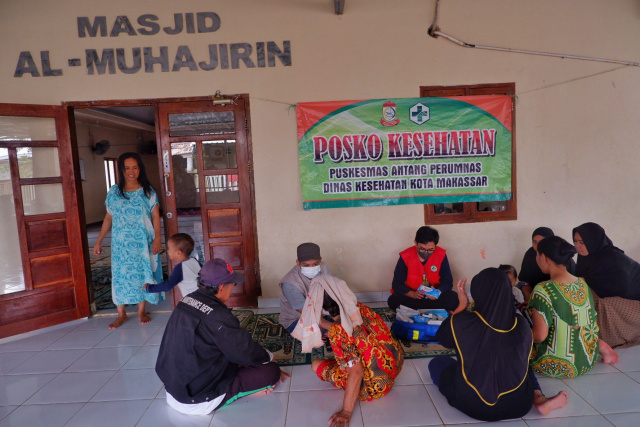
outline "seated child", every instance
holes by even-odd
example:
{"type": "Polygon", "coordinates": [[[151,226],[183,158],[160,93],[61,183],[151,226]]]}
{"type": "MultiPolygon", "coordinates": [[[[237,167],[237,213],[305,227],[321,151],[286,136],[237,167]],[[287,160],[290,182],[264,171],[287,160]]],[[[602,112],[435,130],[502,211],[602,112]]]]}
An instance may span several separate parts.
{"type": "Polygon", "coordinates": [[[512,291],[515,298],[518,304],[522,304],[526,302],[524,295],[522,291],[522,286],[527,284],[524,282],[518,281],[517,276],[517,270],[512,265],[501,264],[498,268],[502,271],[506,273],[509,279],[512,286],[512,291]]]}
{"type": "Polygon", "coordinates": [[[518,281],[517,271],[514,266],[502,264],[497,268],[506,273],[507,277],[508,277],[512,287],[512,291],[515,301],[515,306],[521,313],[529,323],[531,326],[533,322],[529,313],[526,309],[527,303],[524,294],[522,290],[522,285],[527,286],[526,282],[518,281]]]}
{"type": "Polygon", "coordinates": [[[197,289],[197,278],[201,267],[198,261],[190,256],[194,248],[194,241],[188,234],[182,233],[178,233],[171,236],[167,241],[167,255],[175,265],[168,280],[158,284],[144,284],[142,289],[149,293],[167,292],[172,289],[177,285],[184,297],[197,289]]]}

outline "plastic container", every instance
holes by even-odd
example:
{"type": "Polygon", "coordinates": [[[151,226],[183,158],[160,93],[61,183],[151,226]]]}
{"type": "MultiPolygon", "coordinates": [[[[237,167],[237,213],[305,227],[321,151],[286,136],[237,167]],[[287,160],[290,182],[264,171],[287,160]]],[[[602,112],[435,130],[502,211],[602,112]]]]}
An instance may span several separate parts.
{"type": "MultiPolygon", "coordinates": [[[[414,316],[417,320],[421,317],[426,323],[417,323],[406,322],[395,319],[392,325],[391,330],[397,337],[411,341],[422,342],[436,342],[435,335],[440,326],[439,324],[428,324],[429,318],[421,316],[414,316]]],[[[432,314],[441,316],[445,318],[449,316],[446,310],[440,309],[429,309],[427,310],[420,310],[421,314],[432,314]]],[[[430,321],[440,323],[443,321],[430,321]]]]}
{"type": "Polygon", "coordinates": [[[394,333],[400,338],[412,341],[435,342],[435,335],[439,327],[438,325],[431,325],[419,323],[412,323],[394,320],[391,330],[394,333]]]}

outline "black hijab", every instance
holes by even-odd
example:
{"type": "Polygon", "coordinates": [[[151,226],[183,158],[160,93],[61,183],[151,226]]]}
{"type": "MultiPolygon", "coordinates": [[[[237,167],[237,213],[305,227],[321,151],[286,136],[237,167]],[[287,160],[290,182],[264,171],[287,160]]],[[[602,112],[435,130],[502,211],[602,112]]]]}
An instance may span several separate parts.
{"type": "MultiPolygon", "coordinates": [[[[524,255],[518,279],[527,283],[533,287],[537,284],[541,282],[550,280],[550,276],[541,271],[536,261],[536,252],[531,246],[524,255]]],[[[550,237],[554,236],[554,232],[550,228],[544,227],[540,227],[535,229],[532,235],[532,239],[536,236],[550,237]]]]}
{"type": "Polygon", "coordinates": [[[602,227],[595,223],[585,223],[573,229],[573,237],[577,231],[583,241],[589,253],[586,257],[579,255],[575,275],[584,278],[588,286],[600,297],[609,297],[616,296],[628,299],[640,300],[640,264],[627,256],[622,250],[613,245],[602,227]]]}
{"type": "Polygon", "coordinates": [[[533,342],[532,332],[524,318],[515,311],[511,284],[506,274],[497,268],[486,268],[473,278],[471,284],[471,293],[474,303],[474,311],[467,311],[451,316],[451,326],[456,344],[464,378],[467,384],[473,388],[481,399],[488,405],[494,405],[501,395],[508,393],[518,388],[526,378],[529,364],[529,358],[533,342]]]}

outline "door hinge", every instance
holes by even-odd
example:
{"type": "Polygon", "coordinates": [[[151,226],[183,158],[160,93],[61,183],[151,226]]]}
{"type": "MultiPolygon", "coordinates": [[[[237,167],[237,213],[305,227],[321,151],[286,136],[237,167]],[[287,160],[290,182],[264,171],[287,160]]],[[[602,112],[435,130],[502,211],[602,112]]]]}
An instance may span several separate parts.
{"type": "Polygon", "coordinates": [[[258,274],[258,266],[256,261],[254,264],[254,269],[255,275],[257,278],[258,274]]]}
{"type": "Polygon", "coordinates": [[[247,161],[247,172],[250,173],[251,173],[251,161],[247,161]]]}
{"type": "Polygon", "coordinates": [[[244,126],[246,131],[248,131],[248,122],[246,117],[244,120],[244,126]]]}

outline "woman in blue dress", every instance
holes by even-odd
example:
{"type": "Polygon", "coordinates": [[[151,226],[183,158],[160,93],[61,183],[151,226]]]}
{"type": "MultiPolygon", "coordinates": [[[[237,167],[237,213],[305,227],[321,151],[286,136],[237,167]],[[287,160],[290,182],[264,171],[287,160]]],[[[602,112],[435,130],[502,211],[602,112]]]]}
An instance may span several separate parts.
{"type": "Polygon", "coordinates": [[[94,247],[94,254],[101,254],[103,238],[112,227],[111,247],[112,297],[118,311],[118,318],[109,325],[109,329],[116,329],[128,320],[125,304],[138,304],[138,315],[141,325],[152,321],[146,312],[146,303],[159,304],[164,298],[163,294],[145,293],[142,288],[145,283],[158,283],[162,281],[162,271],[160,257],[161,247],[161,223],[157,196],[147,178],[144,166],[139,155],[135,153],[124,153],[118,159],[118,184],[111,187],[108,192],[105,204],[107,210],[100,233],[94,247]]]}

